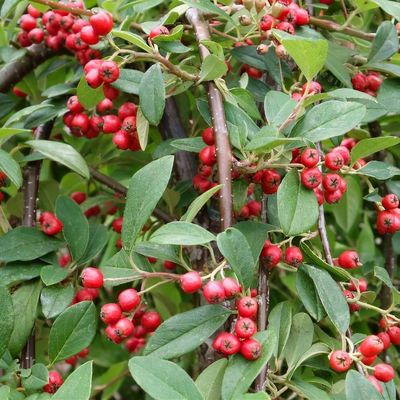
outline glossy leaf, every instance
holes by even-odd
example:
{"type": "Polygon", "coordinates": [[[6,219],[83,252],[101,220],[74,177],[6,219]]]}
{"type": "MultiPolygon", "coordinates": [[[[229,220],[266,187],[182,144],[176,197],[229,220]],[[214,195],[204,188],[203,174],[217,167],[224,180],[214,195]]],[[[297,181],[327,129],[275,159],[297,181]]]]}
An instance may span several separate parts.
{"type": "Polygon", "coordinates": [[[96,333],[97,323],[98,318],[95,306],[92,302],[85,301],[71,306],[58,316],[51,328],[49,336],[49,357],[53,365],[57,361],[65,359],[76,354],[84,348],[89,346],[96,333]]]}
{"type": "Polygon", "coordinates": [[[76,261],[82,257],[87,247],[89,240],[89,225],[87,220],[80,208],[78,204],[67,196],[59,196],[56,202],[56,208],[55,210],[57,218],[60,219],[63,224],[63,234],[69,248],[73,260],[76,261]]]}
{"type": "Polygon", "coordinates": [[[68,276],[68,270],[59,266],[60,265],[47,265],[42,268],[40,272],[40,276],[44,284],[47,286],[53,285],[62,281],[68,276]]]}
{"type": "Polygon", "coordinates": [[[223,325],[231,313],[229,309],[218,305],[206,305],[183,313],[178,314],[162,323],[151,337],[144,351],[144,355],[150,355],[165,359],[175,358],[187,353],[195,349],[199,346],[219,328],[223,325]]]}
{"type": "Polygon", "coordinates": [[[34,364],[30,370],[30,375],[27,377],[23,377],[22,382],[24,388],[29,392],[38,390],[44,388],[42,387],[48,383],[48,370],[44,364],[38,363],[39,364],[34,364]]]}
{"type": "Polygon", "coordinates": [[[202,372],[197,378],[195,382],[204,399],[205,400],[221,400],[221,395],[222,383],[225,371],[228,363],[228,359],[221,359],[214,362],[205,369],[202,372]]]}
{"type": "Polygon", "coordinates": [[[73,147],[67,144],[59,142],[46,140],[33,140],[25,142],[32,148],[42,154],[47,158],[64,165],[74,171],[86,178],[89,178],[90,176],[89,170],[85,160],[82,157],[73,147]]]}
{"type": "Polygon", "coordinates": [[[315,106],[307,112],[304,118],[297,123],[292,132],[291,136],[307,139],[312,142],[316,142],[342,135],[346,133],[358,125],[363,118],[366,112],[365,106],[359,103],[353,102],[344,102],[335,100],[331,100],[315,106]]]}
{"type": "Polygon", "coordinates": [[[127,268],[109,267],[102,267],[101,270],[103,274],[105,282],[104,283],[106,287],[111,286],[116,286],[130,282],[140,279],[138,272],[132,269],[127,265],[127,268]]]}
{"type": "Polygon", "coordinates": [[[40,257],[59,248],[62,244],[62,242],[56,239],[47,236],[35,228],[25,227],[20,226],[10,231],[0,237],[0,261],[6,262],[17,261],[29,261],[40,257]]]}
{"type": "Polygon", "coordinates": [[[137,70],[127,69],[121,69],[119,79],[112,83],[112,86],[126,93],[137,95],[139,94],[139,89],[140,83],[143,77],[143,72],[137,70]]]}
{"type": "Polygon", "coordinates": [[[160,66],[159,64],[155,64],[147,70],[143,76],[139,87],[140,107],[146,119],[153,125],[158,125],[162,117],[165,105],[165,91],[164,82],[160,66]]]}
{"type": "Polygon", "coordinates": [[[108,232],[106,227],[102,224],[98,224],[90,223],[89,226],[89,238],[84,255],[81,257],[80,262],[84,263],[89,261],[98,255],[105,246],[106,246],[108,238],[108,232]]]}
{"type": "Polygon", "coordinates": [[[22,177],[21,170],[19,165],[10,154],[0,149],[0,170],[5,173],[12,183],[18,188],[22,185],[22,177]]]}
{"type": "Polygon", "coordinates": [[[392,136],[384,136],[386,137],[381,137],[364,139],[360,141],[355,145],[351,151],[351,160],[352,164],[356,162],[359,158],[364,158],[370,155],[385,149],[400,144],[400,138],[392,136]]]}
{"type": "Polygon", "coordinates": [[[328,354],[332,351],[331,350],[326,344],[322,343],[314,343],[300,358],[294,366],[292,367],[288,376],[290,377],[293,376],[293,375],[297,368],[298,368],[309,359],[316,357],[322,354],[328,354]]]}
{"type": "Polygon", "coordinates": [[[359,400],[360,398],[364,399],[373,400],[381,400],[381,396],[372,384],[362,375],[358,372],[354,370],[349,370],[346,375],[345,383],[346,397],[347,400],[359,400]]]}
{"type": "Polygon", "coordinates": [[[131,32],[115,30],[113,30],[112,33],[113,36],[120,38],[136,46],[149,53],[153,52],[152,48],[146,43],[142,37],[138,35],[131,32]]]}
{"type": "Polygon", "coordinates": [[[93,108],[105,98],[103,90],[103,85],[96,88],[89,86],[84,76],[83,75],[77,87],[77,95],[80,103],[84,108],[89,109],[93,108]]]}
{"type": "Polygon", "coordinates": [[[215,55],[211,54],[204,59],[201,68],[199,78],[200,78],[198,82],[214,80],[224,75],[227,71],[227,67],[224,61],[215,55]]]}
{"type": "Polygon", "coordinates": [[[14,312],[12,298],[10,294],[8,289],[4,286],[0,286],[0,308],[2,311],[2,317],[0,320],[0,335],[1,339],[0,344],[0,358],[7,349],[13,331],[14,325],[14,312]]]}
{"type": "Polygon", "coordinates": [[[288,236],[292,236],[306,232],[311,229],[316,222],[318,217],[318,204],[315,195],[312,191],[308,190],[301,184],[298,172],[294,169],[285,175],[278,189],[277,195],[278,211],[278,215],[281,227],[284,233],[288,236]]]}
{"type": "Polygon", "coordinates": [[[264,101],[264,111],[268,121],[270,125],[280,126],[289,117],[296,105],[296,103],[291,97],[284,93],[276,91],[270,90],[266,95],[264,101]]]}
{"type": "Polygon", "coordinates": [[[69,285],[65,287],[55,286],[47,287],[42,290],[40,297],[42,307],[42,311],[44,316],[49,319],[56,317],[60,314],[70,305],[75,293],[73,286],[69,285]]]}
{"type": "Polygon", "coordinates": [[[173,147],[180,150],[193,152],[198,154],[205,145],[201,137],[196,137],[192,138],[185,138],[172,140],[170,143],[172,147],[173,147]]]}
{"type": "Polygon", "coordinates": [[[260,357],[254,361],[245,360],[239,353],[230,358],[223,380],[222,389],[222,400],[229,400],[239,398],[247,392],[252,383],[264,366],[270,359],[275,351],[277,344],[277,337],[273,330],[259,332],[254,335],[254,339],[258,340],[262,346],[262,352],[260,357]]]}
{"type": "Polygon", "coordinates": [[[63,384],[51,398],[53,400],[89,400],[91,396],[92,384],[92,379],[93,361],[89,361],[80,366],[69,375],[63,384]]]}
{"type": "Polygon", "coordinates": [[[171,156],[166,156],[150,163],[134,174],[130,181],[127,196],[127,201],[124,213],[124,220],[122,232],[122,239],[124,248],[128,250],[132,249],[134,243],[142,228],[147,221],[156,206],[167,186],[171,174],[174,158],[171,156]]]}
{"type": "Polygon", "coordinates": [[[5,286],[19,282],[27,281],[35,278],[39,276],[42,269],[44,265],[43,263],[35,263],[29,262],[25,263],[19,262],[10,263],[0,268],[0,278],[1,284],[5,286]]]}
{"type": "Polygon", "coordinates": [[[175,222],[171,222],[162,226],[152,234],[150,241],[161,244],[184,245],[197,245],[206,244],[212,241],[216,240],[215,236],[211,233],[198,225],[183,221],[179,221],[175,222]]]}
{"type": "Polygon", "coordinates": [[[368,58],[368,62],[378,62],[386,60],[398,51],[399,41],[396,29],[392,22],[388,21],[384,21],[379,27],[374,38],[368,58]]]}
{"type": "Polygon", "coordinates": [[[296,391],[300,392],[303,397],[309,400],[329,400],[331,399],[329,395],[327,393],[316,386],[306,381],[297,379],[293,383],[295,389],[296,387],[296,391]]]}
{"type": "Polygon", "coordinates": [[[129,362],[129,370],[138,385],[155,400],[203,400],[203,398],[193,381],[185,371],[175,363],[157,358],[152,356],[141,356],[139,357],[133,357],[129,362]]]}
{"type": "Polygon", "coordinates": [[[176,263],[180,263],[181,261],[178,254],[178,247],[170,245],[163,245],[155,243],[149,242],[140,242],[134,247],[133,251],[145,256],[148,256],[163,260],[168,260],[172,261],[176,263]]]}
{"type": "Polygon", "coordinates": [[[396,176],[400,176],[400,169],[392,165],[383,162],[377,161],[371,161],[363,167],[357,170],[357,174],[363,175],[374,178],[380,180],[387,180],[396,176]]]}
{"type": "Polygon", "coordinates": [[[288,301],[278,303],[274,308],[273,308],[268,317],[268,327],[273,330],[276,334],[278,338],[278,344],[276,348],[275,356],[279,357],[284,349],[286,344],[289,337],[291,327],[292,323],[292,312],[293,312],[291,303],[288,301]]]}

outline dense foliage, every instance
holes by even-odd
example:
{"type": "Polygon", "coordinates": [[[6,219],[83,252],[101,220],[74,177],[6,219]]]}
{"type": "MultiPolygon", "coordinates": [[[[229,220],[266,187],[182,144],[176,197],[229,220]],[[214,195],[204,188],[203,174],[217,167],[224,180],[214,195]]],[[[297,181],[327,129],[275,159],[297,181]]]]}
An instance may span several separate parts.
{"type": "Polygon", "coordinates": [[[196,400],[266,400],[270,399],[393,400],[399,398],[400,297],[396,264],[400,248],[400,211],[399,204],[400,112],[399,3],[388,0],[319,0],[302,2],[255,0],[141,0],[31,1],[5,0],[1,3],[0,136],[0,312],[0,399],[61,400],[115,399],[196,400]]]}

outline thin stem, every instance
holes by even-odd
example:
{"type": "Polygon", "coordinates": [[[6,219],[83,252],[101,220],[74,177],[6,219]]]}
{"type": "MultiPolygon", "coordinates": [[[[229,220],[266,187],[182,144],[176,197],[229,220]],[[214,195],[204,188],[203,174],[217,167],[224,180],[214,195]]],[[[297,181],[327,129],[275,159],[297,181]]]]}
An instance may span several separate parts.
{"type": "Polygon", "coordinates": [[[157,287],[164,284],[171,282],[171,280],[163,280],[145,289],[138,292],[139,297],[140,296],[147,292],[148,292],[157,287]]]}

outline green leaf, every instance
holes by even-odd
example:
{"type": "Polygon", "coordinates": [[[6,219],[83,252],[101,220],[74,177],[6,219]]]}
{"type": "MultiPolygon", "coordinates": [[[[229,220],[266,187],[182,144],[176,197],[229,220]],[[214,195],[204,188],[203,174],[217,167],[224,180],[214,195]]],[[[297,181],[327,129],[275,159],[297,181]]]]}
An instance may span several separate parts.
{"type": "Polygon", "coordinates": [[[42,308],[43,315],[48,319],[52,319],[60,314],[70,305],[75,293],[73,286],[71,284],[65,287],[53,286],[44,288],[41,293],[40,297],[42,308]]]}
{"type": "Polygon", "coordinates": [[[232,185],[233,208],[234,213],[238,213],[239,214],[244,205],[247,203],[248,195],[249,182],[243,179],[236,179],[238,180],[233,180],[232,185]]]}
{"type": "Polygon", "coordinates": [[[14,314],[14,316],[19,316],[14,319],[14,325],[8,347],[11,354],[15,357],[18,355],[25,345],[35,323],[37,312],[37,306],[41,289],[42,287],[41,283],[38,279],[37,281],[30,282],[19,287],[12,295],[12,299],[14,314]]]}
{"type": "Polygon", "coordinates": [[[139,89],[140,107],[146,119],[153,125],[158,125],[163,115],[165,104],[165,89],[164,82],[160,66],[159,64],[153,64],[144,74],[140,83],[139,89]]]}
{"type": "Polygon", "coordinates": [[[309,400],[330,400],[331,398],[327,393],[314,385],[310,383],[303,380],[302,380],[297,379],[293,381],[293,386],[297,389],[296,391],[300,392],[303,397],[309,400]]]}
{"type": "Polygon", "coordinates": [[[172,222],[162,226],[152,234],[150,241],[161,244],[188,245],[199,245],[208,243],[212,241],[216,240],[215,236],[200,226],[188,222],[180,221],[172,222]]]}
{"type": "Polygon", "coordinates": [[[8,128],[3,128],[5,127],[1,128],[0,129],[0,138],[4,138],[10,136],[18,134],[31,134],[32,131],[29,129],[8,128]]]}
{"type": "Polygon", "coordinates": [[[325,315],[325,311],[322,304],[320,300],[313,281],[304,270],[302,265],[300,266],[297,272],[296,277],[296,287],[298,294],[299,298],[303,304],[307,311],[316,321],[320,321],[325,315]]]}
{"type": "Polygon", "coordinates": [[[339,88],[326,93],[320,94],[323,95],[327,95],[328,97],[346,99],[359,99],[371,101],[376,103],[377,102],[376,98],[366,93],[351,89],[345,88],[339,88]]]}
{"type": "Polygon", "coordinates": [[[400,144],[400,138],[392,136],[386,136],[384,137],[370,138],[364,139],[360,141],[355,145],[351,151],[351,163],[354,164],[358,159],[363,158],[380,151],[385,149],[400,144]]]}
{"type": "Polygon", "coordinates": [[[375,238],[374,233],[368,220],[368,215],[364,213],[364,219],[363,224],[357,239],[357,245],[356,247],[361,259],[364,263],[371,262],[375,262],[375,238]]]}
{"type": "Polygon", "coordinates": [[[299,367],[306,361],[311,358],[324,354],[330,353],[330,349],[326,344],[322,343],[315,343],[303,354],[297,362],[295,366],[291,369],[289,374],[288,377],[291,378],[294,373],[298,367],[299,367]]]}
{"type": "Polygon", "coordinates": [[[372,178],[378,179],[382,181],[386,181],[386,180],[400,175],[400,169],[392,165],[379,161],[370,161],[368,164],[361,168],[356,171],[357,175],[362,175],[369,176],[372,178]]]}
{"type": "Polygon", "coordinates": [[[137,95],[139,94],[139,86],[144,74],[141,71],[129,69],[120,69],[120,75],[117,81],[113,82],[111,85],[116,88],[124,92],[125,93],[137,95]]]}
{"type": "Polygon", "coordinates": [[[80,366],[70,374],[62,385],[57,391],[51,398],[51,400],[89,400],[91,396],[92,384],[92,377],[93,361],[89,361],[80,366]]]}
{"type": "Polygon", "coordinates": [[[297,170],[293,169],[288,173],[286,174],[279,187],[277,193],[278,215],[281,227],[286,236],[294,236],[306,232],[311,229],[318,219],[318,204],[315,195],[312,191],[306,189],[301,183],[298,172],[297,170]]]}
{"type": "Polygon", "coordinates": [[[229,228],[217,236],[217,245],[222,254],[226,259],[241,283],[246,289],[250,287],[253,281],[255,271],[256,267],[256,263],[253,257],[250,246],[247,241],[246,237],[236,228],[229,228]]]}
{"type": "Polygon", "coordinates": [[[50,252],[58,249],[62,244],[62,242],[54,238],[47,236],[35,228],[21,226],[7,232],[7,233],[0,237],[0,261],[6,262],[17,261],[29,261],[40,257],[50,252]]]}
{"type": "Polygon", "coordinates": [[[53,285],[60,282],[65,279],[68,275],[68,270],[59,266],[60,265],[48,265],[46,266],[45,266],[41,269],[40,276],[44,284],[47,286],[53,285]]]}
{"type": "Polygon", "coordinates": [[[277,339],[274,331],[271,330],[259,332],[252,337],[262,344],[262,352],[259,358],[254,361],[245,360],[239,353],[230,358],[223,380],[222,389],[222,399],[225,400],[241,399],[243,395],[247,392],[250,386],[262,369],[268,362],[274,353],[277,343],[277,339]]]}
{"type": "Polygon", "coordinates": [[[383,21],[380,25],[376,33],[376,35],[372,43],[370,52],[368,56],[368,62],[378,62],[386,60],[398,51],[399,42],[396,29],[392,22],[388,21],[383,21]]]}
{"type": "Polygon", "coordinates": [[[258,153],[262,153],[267,152],[279,146],[293,142],[297,142],[300,140],[296,138],[287,138],[283,136],[278,136],[278,131],[276,127],[272,126],[263,126],[258,133],[254,135],[250,142],[244,147],[244,150],[249,151],[254,151],[258,153]]]}
{"type": "Polygon", "coordinates": [[[162,245],[154,243],[148,242],[140,242],[134,247],[133,251],[139,254],[152,257],[163,260],[169,260],[179,264],[181,261],[178,254],[178,247],[170,245],[162,245]]]}
{"type": "Polygon", "coordinates": [[[197,83],[204,81],[208,81],[216,79],[224,75],[227,71],[227,67],[224,61],[215,55],[211,54],[206,57],[202,63],[199,78],[200,78],[197,83]]]}
{"type": "Polygon", "coordinates": [[[391,279],[386,269],[382,267],[376,266],[374,268],[374,276],[376,277],[384,283],[385,283],[385,285],[392,289],[394,289],[394,287],[391,279]]]}
{"type": "Polygon", "coordinates": [[[101,270],[103,274],[105,282],[106,287],[112,286],[116,286],[130,282],[140,279],[138,272],[132,269],[127,265],[127,268],[109,267],[102,267],[101,270]]]}
{"type": "Polygon", "coordinates": [[[250,91],[242,88],[233,88],[229,90],[233,96],[243,110],[247,112],[249,116],[253,118],[258,120],[262,119],[253,95],[250,91]]]}
{"type": "Polygon", "coordinates": [[[390,113],[399,114],[400,112],[400,105],[397,101],[400,93],[400,79],[396,78],[390,79],[385,79],[380,86],[377,98],[379,104],[386,108],[390,113]]]}
{"type": "Polygon", "coordinates": [[[30,376],[22,378],[22,385],[28,392],[37,390],[42,389],[44,385],[48,384],[48,370],[44,364],[38,363],[40,364],[34,364],[30,370],[30,376]]]}
{"type": "Polygon", "coordinates": [[[45,109],[46,109],[50,112],[54,107],[54,105],[46,103],[42,103],[42,104],[33,105],[33,106],[26,107],[13,114],[6,122],[3,126],[3,128],[5,128],[17,122],[24,117],[31,115],[34,112],[38,110],[45,109]]]}
{"type": "Polygon", "coordinates": [[[98,319],[96,309],[92,302],[85,301],[71,306],[58,316],[51,328],[49,336],[49,357],[52,364],[57,361],[65,359],[76,354],[86,347],[88,347],[96,334],[97,320],[98,319]]]}
{"type": "Polygon", "coordinates": [[[279,358],[283,351],[288,340],[292,323],[292,306],[289,301],[285,301],[277,304],[272,310],[268,318],[268,327],[273,330],[276,334],[278,338],[278,344],[276,348],[275,356],[279,358]]]}
{"type": "Polygon", "coordinates": [[[19,164],[15,161],[13,157],[3,150],[0,149],[0,170],[6,174],[11,181],[18,189],[22,184],[22,177],[21,170],[19,164]]]}
{"type": "Polygon", "coordinates": [[[359,124],[363,118],[366,112],[366,107],[360,103],[352,102],[346,102],[331,100],[315,106],[307,112],[304,118],[297,123],[293,130],[291,135],[295,137],[301,137],[314,142],[320,141],[345,134],[359,124]]]}
{"type": "Polygon", "coordinates": [[[272,90],[267,93],[264,100],[264,111],[269,124],[279,126],[286,121],[296,106],[296,102],[288,95],[284,93],[277,91],[272,90]]]}
{"type": "Polygon", "coordinates": [[[359,219],[361,215],[362,207],[362,191],[361,186],[359,181],[353,177],[346,178],[347,184],[347,190],[339,202],[332,209],[333,214],[337,223],[345,232],[349,232],[359,219]]]}
{"type": "Polygon", "coordinates": [[[185,371],[175,363],[151,356],[143,357],[133,357],[129,362],[129,370],[138,385],[155,400],[203,400],[203,398],[193,381],[185,371]]]}
{"type": "Polygon", "coordinates": [[[170,142],[171,146],[175,148],[180,150],[198,153],[202,150],[205,146],[204,142],[201,137],[195,137],[193,138],[175,139],[170,142]]]}
{"type": "Polygon", "coordinates": [[[205,369],[202,372],[197,378],[195,382],[200,392],[205,400],[221,400],[221,393],[222,383],[225,371],[228,363],[228,359],[221,359],[214,362],[205,369]]]}
{"type": "Polygon", "coordinates": [[[36,264],[38,263],[24,263],[18,262],[16,263],[10,263],[0,268],[0,280],[1,284],[5,286],[19,282],[33,279],[39,276],[44,263],[36,264]]]}
{"type": "Polygon", "coordinates": [[[220,8],[215,5],[214,3],[207,0],[182,0],[182,3],[186,4],[190,6],[198,9],[205,12],[218,15],[229,21],[232,25],[236,25],[235,24],[231,17],[224,11],[220,8]]]}
{"type": "Polygon", "coordinates": [[[84,76],[83,75],[77,87],[77,94],[80,104],[86,109],[90,109],[94,107],[99,103],[105,98],[103,90],[103,85],[96,88],[89,86],[84,76]]]}
{"type": "Polygon", "coordinates": [[[133,175],[130,181],[127,196],[127,200],[124,215],[124,220],[122,232],[122,240],[125,249],[131,250],[144,225],[148,220],[166,188],[171,174],[174,159],[173,156],[166,156],[148,164],[133,175]]]}
{"type": "Polygon", "coordinates": [[[56,206],[55,210],[57,218],[59,218],[63,224],[63,234],[69,248],[73,260],[76,261],[82,257],[87,247],[89,240],[89,225],[87,220],[80,208],[79,205],[67,196],[59,196],[56,201],[56,206]]]}
{"type": "Polygon", "coordinates": [[[0,320],[0,335],[1,339],[0,344],[0,357],[2,357],[4,353],[7,349],[13,331],[14,323],[14,314],[12,298],[8,290],[5,286],[0,286],[0,308],[2,311],[2,317],[0,320]]]}
{"type": "MultiPolygon", "coordinates": [[[[372,3],[376,4],[381,8],[387,13],[390,15],[394,16],[397,20],[400,20],[400,5],[399,3],[395,1],[385,0],[371,0],[372,3]]],[[[350,400],[354,400],[352,399],[347,399],[350,400]]]]}
{"type": "Polygon", "coordinates": [[[69,145],[64,143],[47,140],[30,140],[25,143],[46,157],[67,167],[81,175],[89,180],[90,175],[88,167],[85,160],[83,158],[73,147],[69,145]]]}
{"type": "Polygon", "coordinates": [[[211,197],[220,190],[223,185],[218,185],[203,193],[192,202],[188,208],[185,214],[181,217],[181,221],[192,222],[198,213],[211,197]]]}
{"type": "Polygon", "coordinates": [[[183,25],[178,25],[173,28],[173,30],[169,33],[171,34],[164,34],[157,36],[151,40],[155,42],[153,43],[159,44],[163,42],[169,42],[180,41],[183,33],[183,25]]]}
{"type": "Polygon", "coordinates": [[[218,305],[205,305],[183,313],[178,314],[167,320],[161,324],[150,338],[144,351],[144,355],[150,355],[165,359],[175,358],[187,353],[195,349],[199,346],[219,328],[223,325],[231,313],[229,309],[218,305]]]}
{"type": "Polygon", "coordinates": [[[330,41],[329,44],[328,55],[325,63],[325,67],[345,86],[350,88],[352,87],[350,74],[348,70],[344,65],[353,53],[352,54],[352,50],[347,49],[347,48],[336,43],[337,42],[330,41]]]}
{"type": "Polygon", "coordinates": [[[95,257],[100,253],[107,243],[108,239],[108,233],[107,229],[104,225],[100,224],[95,224],[91,223],[89,226],[89,240],[85,252],[83,256],[80,260],[80,263],[85,263],[91,260],[95,257]]]}
{"type": "Polygon", "coordinates": [[[362,375],[358,372],[354,370],[349,370],[346,375],[345,383],[346,397],[347,400],[357,400],[361,399],[376,400],[380,400],[382,399],[380,395],[373,385],[362,375]]]}
{"type": "Polygon", "coordinates": [[[304,269],[314,282],[316,290],[329,318],[340,333],[345,333],[349,326],[350,320],[349,308],[344,296],[338,285],[337,285],[328,272],[316,268],[308,265],[304,265],[304,269]]]}
{"type": "Polygon", "coordinates": [[[290,332],[289,338],[285,347],[284,353],[288,366],[289,370],[293,368],[306,351],[308,351],[311,346],[313,341],[314,327],[311,319],[307,314],[303,313],[299,313],[294,316],[290,332]]]}
{"type": "Polygon", "coordinates": [[[328,41],[324,39],[315,39],[296,36],[291,35],[282,31],[274,30],[274,34],[285,48],[288,53],[293,59],[304,74],[308,81],[311,81],[321,70],[324,66],[328,53],[328,41]]]}
{"type": "Polygon", "coordinates": [[[153,52],[152,48],[148,45],[147,44],[142,37],[138,35],[131,32],[126,31],[112,30],[112,35],[116,37],[120,38],[136,46],[149,53],[153,52]]]}
{"type": "Polygon", "coordinates": [[[137,132],[141,149],[144,150],[146,149],[148,141],[149,127],[149,123],[145,117],[144,116],[142,111],[140,107],[139,107],[137,111],[136,120],[137,128],[137,132]]]}

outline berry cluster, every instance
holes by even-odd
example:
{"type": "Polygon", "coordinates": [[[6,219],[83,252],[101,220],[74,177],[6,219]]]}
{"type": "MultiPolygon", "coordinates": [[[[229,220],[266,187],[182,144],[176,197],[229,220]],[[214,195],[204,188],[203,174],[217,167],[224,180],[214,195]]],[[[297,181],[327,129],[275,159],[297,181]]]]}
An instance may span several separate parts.
{"type": "MultiPolygon", "coordinates": [[[[17,37],[19,44],[23,47],[27,47],[33,44],[44,42],[47,47],[55,51],[59,51],[63,46],[75,54],[78,61],[83,65],[94,58],[99,58],[101,55],[99,51],[89,47],[98,43],[101,36],[105,36],[111,31],[113,24],[112,16],[104,10],[92,15],[88,21],[63,10],[49,10],[43,14],[30,4],[27,9],[27,13],[22,16],[19,23],[22,30],[17,37]]],[[[80,1],[63,2],[64,6],[72,7],[76,9],[84,9],[84,4],[80,1]]]]}
{"type": "Polygon", "coordinates": [[[39,222],[41,225],[42,231],[47,235],[52,236],[57,234],[62,231],[63,227],[63,225],[61,221],[52,213],[48,211],[45,211],[40,214],[39,218],[39,222]]]}
{"type": "Polygon", "coordinates": [[[43,387],[43,391],[52,394],[56,392],[63,383],[63,380],[61,375],[56,371],[49,371],[48,379],[48,383],[43,387]]]}
{"type": "MultiPolygon", "coordinates": [[[[260,257],[264,260],[266,266],[270,270],[277,266],[282,259],[283,254],[282,250],[280,246],[276,244],[273,244],[268,240],[265,241],[260,257]]],[[[303,256],[301,251],[298,247],[294,246],[290,246],[285,249],[284,261],[288,264],[298,268],[303,260],[303,256]]]]}
{"type": "MultiPolygon", "coordinates": [[[[384,392],[380,382],[388,382],[392,380],[394,376],[394,370],[389,364],[383,363],[377,363],[374,367],[370,367],[376,360],[379,354],[390,346],[391,340],[390,335],[382,331],[379,335],[368,335],[360,344],[356,352],[348,352],[341,350],[336,350],[330,353],[329,358],[329,362],[332,369],[337,372],[346,372],[352,365],[353,361],[363,366],[363,370],[370,370],[374,375],[368,375],[367,378],[374,386],[379,393],[384,392]]],[[[397,338],[400,343],[400,328],[399,333],[397,338]]]]}
{"type": "Polygon", "coordinates": [[[365,74],[361,72],[355,74],[352,78],[352,84],[354,89],[360,91],[364,92],[372,96],[376,96],[379,89],[383,81],[382,76],[377,72],[373,71],[369,71],[365,74]]]}
{"type": "Polygon", "coordinates": [[[160,315],[155,311],[145,311],[145,309],[141,304],[140,294],[134,289],[130,288],[120,292],[118,296],[118,303],[109,303],[105,304],[101,307],[100,316],[101,320],[107,325],[105,332],[106,336],[112,341],[117,344],[122,343],[126,338],[125,346],[129,352],[139,351],[146,344],[146,336],[155,331],[162,321],[160,315]]]}
{"type": "Polygon", "coordinates": [[[378,204],[377,222],[376,224],[377,230],[379,234],[392,234],[396,232],[400,229],[400,217],[399,198],[394,194],[387,194],[382,200],[380,205],[378,204]]]}

